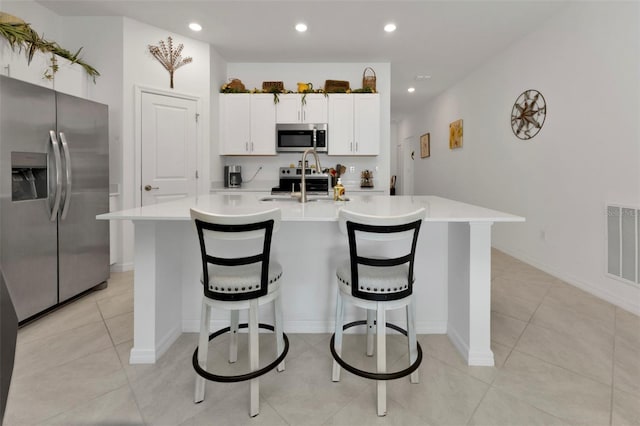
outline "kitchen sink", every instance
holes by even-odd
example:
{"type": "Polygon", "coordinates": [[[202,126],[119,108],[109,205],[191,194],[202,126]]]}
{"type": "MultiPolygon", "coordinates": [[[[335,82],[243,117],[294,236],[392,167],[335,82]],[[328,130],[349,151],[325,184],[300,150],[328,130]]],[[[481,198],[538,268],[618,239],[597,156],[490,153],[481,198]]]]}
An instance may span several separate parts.
{"type": "MultiPolygon", "coordinates": [[[[281,201],[286,202],[299,202],[298,198],[291,197],[287,197],[272,196],[268,197],[264,197],[259,199],[259,201],[266,202],[277,202],[281,201]]],[[[307,203],[312,202],[334,202],[333,198],[327,197],[308,197],[307,203]]],[[[350,201],[347,197],[344,201],[350,201]]]]}

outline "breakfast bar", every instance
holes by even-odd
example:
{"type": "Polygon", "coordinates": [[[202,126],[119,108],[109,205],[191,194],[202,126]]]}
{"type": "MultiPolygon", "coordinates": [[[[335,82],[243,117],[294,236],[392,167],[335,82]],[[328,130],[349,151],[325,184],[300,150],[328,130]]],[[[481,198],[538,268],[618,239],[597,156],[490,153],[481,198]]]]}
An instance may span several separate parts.
{"type": "MultiPolygon", "coordinates": [[[[418,242],[415,269],[416,331],[423,334],[447,334],[468,365],[493,366],[494,360],[490,345],[491,275],[491,231],[493,223],[525,221],[522,217],[434,196],[351,196],[348,202],[319,197],[303,204],[285,196],[277,197],[239,193],[231,195],[206,195],[100,215],[100,220],[132,220],[135,230],[134,314],[134,344],[130,354],[130,364],[154,363],[183,332],[198,332],[202,291],[200,280],[201,260],[195,227],[190,218],[190,208],[221,214],[248,214],[278,207],[282,209],[282,223],[272,242],[272,255],[283,267],[282,301],[285,333],[330,333],[334,327],[336,284],[335,272],[336,264],[349,257],[346,237],[339,232],[337,222],[339,209],[343,207],[365,214],[393,216],[424,207],[426,215],[418,242]]],[[[229,325],[224,312],[213,312],[211,330],[229,325]]],[[[389,320],[402,326],[405,322],[401,310],[389,314],[389,320]]],[[[271,313],[266,310],[260,316],[261,322],[272,322],[271,313]]],[[[356,311],[345,311],[346,320],[354,320],[356,311]]]]}

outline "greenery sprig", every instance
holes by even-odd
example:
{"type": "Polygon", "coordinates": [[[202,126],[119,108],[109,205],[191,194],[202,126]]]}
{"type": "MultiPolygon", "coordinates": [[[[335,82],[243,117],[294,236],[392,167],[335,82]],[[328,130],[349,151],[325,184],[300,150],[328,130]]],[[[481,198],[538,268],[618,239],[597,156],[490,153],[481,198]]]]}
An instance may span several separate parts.
{"type": "MultiPolygon", "coordinates": [[[[94,81],[100,74],[97,70],[85,62],[79,57],[82,47],[72,54],[69,50],[62,48],[56,41],[49,41],[45,39],[32,29],[30,25],[21,19],[5,13],[0,12],[0,35],[8,41],[9,45],[14,52],[17,48],[21,53],[24,48],[27,58],[28,64],[30,64],[36,52],[50,53],[66,59],[81,66],[94,81]]],[[[45,78],[52,78],[52,76],[57,70],[57,65],[51,69],[52,74],[45,73],[45,78]]],[[[54,60],[51,64],[55,64],[54,60]]]]}

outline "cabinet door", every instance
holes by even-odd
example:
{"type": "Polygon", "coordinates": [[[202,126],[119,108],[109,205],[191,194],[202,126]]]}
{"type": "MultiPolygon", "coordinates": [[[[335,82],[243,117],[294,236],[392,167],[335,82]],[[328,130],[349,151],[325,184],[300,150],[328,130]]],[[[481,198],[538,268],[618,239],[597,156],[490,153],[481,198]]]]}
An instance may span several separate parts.
{"type": "Polygon", "coordinates": [[[307,94],[305,97],[305,102],[302,108],[302,121],[306,123],[327,123],[328,107],[327,97],[322,94],[307,94]]]}
{"type": "Polygon", "coordinates": [[[380,142],[380,103],[378,94],[354,94],[354,151],[356,155],[378,155],[380,142]]]}
{"type": "Polygon", "coordinates": [[[250,137],[251,99],[249,94],[220,94],[220,155],[250,155],[250,137]]]}
{"type": "Polygon", "coordinates": [[[330,94],[328,102],[328,155],[353,155],[354,143],[353,137],[354,133],[354,95],[348,94],[330,94]]]}
{"type": "MultiPolygon", "coordinates": [[[[301,120],[301,96],[297,94],[279,94],[279,101],[276,107],[276,117],[277,123],[299,123],[301,120]]],[[[269,95],[273,99],[273,95],[269,95]]]]}
{"type": "Polygon", "coordinates": [[[272,94],[255,94],[251,96],[251,124],[250,155],[275,155],[276,133],[275,129],[276,111],[276,105],[272,94]]]}

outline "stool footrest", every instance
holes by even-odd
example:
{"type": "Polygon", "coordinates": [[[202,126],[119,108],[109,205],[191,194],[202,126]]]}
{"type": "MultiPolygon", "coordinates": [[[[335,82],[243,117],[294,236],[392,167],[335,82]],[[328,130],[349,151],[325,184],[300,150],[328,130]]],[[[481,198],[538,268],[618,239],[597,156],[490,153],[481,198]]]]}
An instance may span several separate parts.
{"type": "MultiPolygon", "coordinates": [[[[192,359],[193,366],[198,375],[210,381],[230,383],[251,380],[263,375],[271,370],[281,363],[285,358],[289,349],[289,340],[285,332],[283,333],[284,347],[283,352],[273,362],[262,368],[245,374],[228,376],[224,375],[217,375],[207,371],[198,365],[198,346],[195,350],[192,359]]],[[[209,341],[225,333],[230,331],[230,326],[219,330],[209,335],[209,341]]],[[[267,329],[273,331],[274,331],[274,326],[267,324],[259,323],[259,328],[267,329]]],[[[239,328],[248,328],[248,323],[243,323],[238,325],[239,328]]]]}
{"type": "MultiPolygon", "coordinates": [[[[361,377],[376,380],[392,380],[404,377],[411,374],[418,368],[422,361],[423,355],[421,347],[419,342],[417,342],[417,349],[418,353],[415,362],[405,369],[396,372],[386,373],[378,373],[361,370],[349,364],[338,355],[335,349],[335,333],[331,336],[330,345],[331,354],[335,360],[341,367],[350,372],[361,377]]],[[[344,325],[343,330],[356,326],[363,325],[367,325],[367,320],[359,320],[344,325]]],[[[394,324],[387,322],[385,327],[393,329],[407,336],[407,331],[394,324]]]]}

